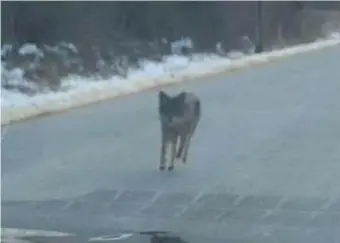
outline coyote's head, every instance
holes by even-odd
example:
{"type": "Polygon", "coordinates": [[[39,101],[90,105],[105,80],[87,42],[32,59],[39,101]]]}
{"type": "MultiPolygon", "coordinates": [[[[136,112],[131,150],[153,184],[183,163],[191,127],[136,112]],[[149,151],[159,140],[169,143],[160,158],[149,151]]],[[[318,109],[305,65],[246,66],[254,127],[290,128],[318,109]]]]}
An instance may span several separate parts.
{"type": "Polygon", "coordinates": [[[185,94],[186,93],[182,92],[176,96],[172,97],[168,95],[165,92],[161,91],[159,93],[159,112],[162,123],[164,123],[168,125],[174,125],[182,119],[184,115],[185,111],[185,94]]]}

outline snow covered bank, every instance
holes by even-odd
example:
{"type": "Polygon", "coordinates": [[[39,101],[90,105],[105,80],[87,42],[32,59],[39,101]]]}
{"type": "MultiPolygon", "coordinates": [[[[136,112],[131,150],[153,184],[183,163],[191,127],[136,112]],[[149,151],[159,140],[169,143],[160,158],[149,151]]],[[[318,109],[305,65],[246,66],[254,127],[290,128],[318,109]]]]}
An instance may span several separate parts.
{"type": "Polygon", "coordinates": [[[72,236],[72,234],[57,232],[53,231],[37,230],[26,229],[6,228],[2,228],[1,231],[1,242],[6,243],[28,243],[32,241],[24,240],[21,238],[38,236],[49,237],[61,237],[72,236]]]}
{"type": "Polygon", "coordinates": [[[241,57],[234,59],[224,58],[212,55],[195,55],[191,59],[181,56],[173,56],[165,58],[162,63],[144,62],[143,69],[131,71],[126,79],[115,77],[97,82],[85,82],[84,78],[74,77],[70,77],[62,84],[67,91],[62,92],[46,93],[30,97],[23,95],[25,94],[11,92],[3,89],[1,96],[1,103],[2,111],[1,124],[7,124],[11,122],[45,113],[54,112],[81,106],[95,102],[134,92],[136,92],[159,85],[176,83],[195,78],[228,71],[263,63],[301,53],[336,45],[340,43],[340,39],[338,35],[331,39],[318,41],[310,44],[305,44],[265,53],[241,57]]]}

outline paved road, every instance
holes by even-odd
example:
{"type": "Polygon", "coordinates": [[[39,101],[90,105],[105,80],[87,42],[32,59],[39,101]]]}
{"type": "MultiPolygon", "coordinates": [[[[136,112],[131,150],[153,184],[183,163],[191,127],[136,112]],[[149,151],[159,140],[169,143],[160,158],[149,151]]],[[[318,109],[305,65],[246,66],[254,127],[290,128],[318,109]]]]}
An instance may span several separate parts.
{"type": "Polygon", "coordinates": [[[187,165],[178,164],[173,172],[158,172],[160,131],[157,113],[157,91],[151,91],[97,104],[62,114],[32,120],[10,126],[2,143],[2,226],[34,228],[74,232],[108,232],[119,229],[134,230],[164,229],[190,234],[227,238],[236,240],[230,242],[304,242],[335,242],[340,223],[340,46],[327,49],[224,75],[217,75],[209,79],[167,88],[171,94],[181,90],[193,91],[201,97],[203,116],[193,141],[187,165]]]}

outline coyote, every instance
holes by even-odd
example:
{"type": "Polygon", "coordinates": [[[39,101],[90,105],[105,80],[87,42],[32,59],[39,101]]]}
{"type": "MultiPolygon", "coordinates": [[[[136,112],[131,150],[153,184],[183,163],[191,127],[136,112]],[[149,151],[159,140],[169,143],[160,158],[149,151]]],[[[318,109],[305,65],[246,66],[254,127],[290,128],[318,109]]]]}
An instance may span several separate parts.
{"type": "Polygon", "coordinates": [[[182,157],[182,162],[186,163],[191,139],[194,133],[201,116],[201,107],[200,101],[196,95],[186,92],[181,92],[176,96],[172,97],[168,95],[163,91],[159,91],[159,113],[160,117],[162,138],[161,139],[161,145],[160,164],[159,168],[162,172],[165,168],[166,158],[166,151],[169,144],[171,148],[171,157],[170,164],[167,169],[171,172],[174,168],[174,160],[182,157]],[[178,138],[180,141],[178,151],[176,151],[178,138]]]}

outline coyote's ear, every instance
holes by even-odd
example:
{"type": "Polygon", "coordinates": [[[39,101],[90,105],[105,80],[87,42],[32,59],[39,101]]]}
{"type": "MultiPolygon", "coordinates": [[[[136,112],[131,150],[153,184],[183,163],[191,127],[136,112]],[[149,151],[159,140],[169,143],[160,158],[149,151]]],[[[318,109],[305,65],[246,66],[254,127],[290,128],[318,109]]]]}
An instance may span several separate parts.
{"type": "Polygon", "coordinates": [[[182,103],[184,103],[186,94],[185,92],[182,92],[176,96],[176,99],[182,103]]]}
{"type": "Polygon", "coordinates": [[[168,100],[169,102],[170,98],[165,92],[161,91],[159,93],[159,103],[161,104],[165,104],[168,100]]]}

